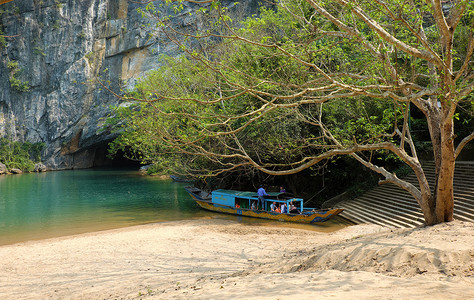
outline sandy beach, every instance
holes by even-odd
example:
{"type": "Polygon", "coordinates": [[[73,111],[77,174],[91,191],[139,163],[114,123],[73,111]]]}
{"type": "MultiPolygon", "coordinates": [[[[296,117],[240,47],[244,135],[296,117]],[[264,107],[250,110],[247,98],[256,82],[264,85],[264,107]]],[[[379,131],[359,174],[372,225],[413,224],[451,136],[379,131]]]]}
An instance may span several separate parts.
{"type": "Polygon", "coordinates": [[[350,226],[334,232],[327,233],[277,226],[250,226],[229,220],[199,219],[145,225],[107,231],[9,245],[0,247],[0,299],[311,299],[474,299],[474,224],[457,221],[430,227],[411,229],[390,229],[372,225],[350,226]]]}

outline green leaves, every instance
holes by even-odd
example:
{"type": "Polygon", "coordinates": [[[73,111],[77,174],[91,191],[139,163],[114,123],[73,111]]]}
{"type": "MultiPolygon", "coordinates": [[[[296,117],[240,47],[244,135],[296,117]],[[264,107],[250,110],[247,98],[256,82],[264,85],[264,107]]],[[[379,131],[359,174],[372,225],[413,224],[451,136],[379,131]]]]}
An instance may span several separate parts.
{"type": "Polygon", "coordinates": [[[45,146],[45,143],[31,143],[27,142],[23,143],[17,141],[13,141],[5,138],[1,138],[0,141],[0,162],[4,163],[9,170],[15,168],[19,169],[23,171],[33,171],[35,162],[41,162],[41,153],[45,146]]]}
{"type": "MultiPolygon", "coordinates": [[[[422,103],[438,98],[457,106],[454,94],[472,86],[472,76],[454,83],[452,87],[444,86],[455,77],[445,78],[463,66],[467,75],[473,70],[466,61],[472,20],[463,17],[455,33],[456,38],[451,52],[454,69],[452,73],[444,66],[440,67],[426,56],[440,57],[447,66],[449,60],[436,22],[429,22],[434,8],[423,1],[360,2],[347,4],[328,0],[315,1],[310,6],[307,1],[282,1],[273,7],[262,7],[258,14],[240,20],[217,1],[204,5],[192,12],[180,1],[169,1],[168,11],[191,14],[199,20],[197,24],[176,28],[172,27],[175,15],[164,16],[158,11],[153,12],[159,21],[159,27],[183,53],[178,57],[161,57],[161,69],[147,74],[127,96],[142,104],[128,108],[128,113],[119,114],[127,123],[117,144],[143,162],[168,162],[172,167],[180,166],[190,172],[212,174],[218,170],[265,168],[265,172],[294,170],[330,150],[376,145],[382,148],[389,142],[408,151],[406,131],[410,120],[421,129],[420,121],[409,116],[409,106],[423,108],[422,103]]],[[[369,151],[373,160],[396,160],[387,150],[369,151]]],[[[464,120],[462,115],[454,114],[454,119],[464,120]]]]}
{"type": "Polygon", "coordinates": [[[11,87],[20,92],[27,92],[30,90],[30,86],[28,81],[21,81],[17,76],[21,73],[21,69],[19,68],[19,64],[17,61],[9,60],[7,64],[7,66],[10,71],[10,76],[9,78],[11,87]]]}

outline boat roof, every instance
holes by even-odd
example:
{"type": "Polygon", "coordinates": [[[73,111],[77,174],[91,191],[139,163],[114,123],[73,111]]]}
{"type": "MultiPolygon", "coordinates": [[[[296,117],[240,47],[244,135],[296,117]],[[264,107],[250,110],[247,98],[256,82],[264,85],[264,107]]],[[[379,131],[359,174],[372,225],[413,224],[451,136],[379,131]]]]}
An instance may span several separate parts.
{"type": "MultiPolygon", "coordinates": [[[[243,191],[231,190],[221,189],[217,189],[219,190],[214,190],[213,193],[215,192],[219,193],[232,195],[242,197],[258,197],[258,196],[257,192],[243,191]]],[[[268,192],[266,193],[270,196],[274,196],[276,197],[286,193],[278,192],[268,192]]],[[[297,199],[300,200],[302,199],[297,199]]]]}
{"type": "Polygon", "coordinates": [[[251,197],[257,197],[257,193],[255,192],[245,191],[229,190],[221,189],[220,189],[212,191],[214,192],[226,194],[238,196],[251,197]]]}

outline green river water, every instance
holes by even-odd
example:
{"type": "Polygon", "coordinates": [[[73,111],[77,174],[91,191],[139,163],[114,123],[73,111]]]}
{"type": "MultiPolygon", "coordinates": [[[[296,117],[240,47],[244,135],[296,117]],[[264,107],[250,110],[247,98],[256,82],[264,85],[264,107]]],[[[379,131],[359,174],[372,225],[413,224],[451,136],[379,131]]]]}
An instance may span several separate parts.
{"type": "Polygon", "coordinates": [[[346,225],[337,220],[326,222],[317,226],[307,225],[276,224],[277,222],[264,221],[257,219],[228,216],[204,211],[197,206],[183,188],[185,184],[179,183],[148,176],[141,176],[136,171],[109,169],[87,169],[0,176],[0,246],[20,242],[131,226],[135,225],[158,222],[199,218],[226,218],[253,225],[299,226],[308,229],[322,231],[334,231],[346,225]]]}

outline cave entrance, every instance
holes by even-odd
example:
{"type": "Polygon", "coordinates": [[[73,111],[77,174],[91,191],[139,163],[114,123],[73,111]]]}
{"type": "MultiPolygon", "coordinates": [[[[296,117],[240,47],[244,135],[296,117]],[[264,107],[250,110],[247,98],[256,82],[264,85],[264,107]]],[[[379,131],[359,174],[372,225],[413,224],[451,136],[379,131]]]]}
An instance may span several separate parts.
{"type": "Polygon", "coordinates": [[[108,157],[108,143],[105,143],[95,148],[95,152],[93,162],[93,167],[102,167],[125,168],[133,168],[138,169],[142,166],[139,161],[135,161],[125,158],[122,152],[117,153],[117,155],[112,159],[108,157]]]}

